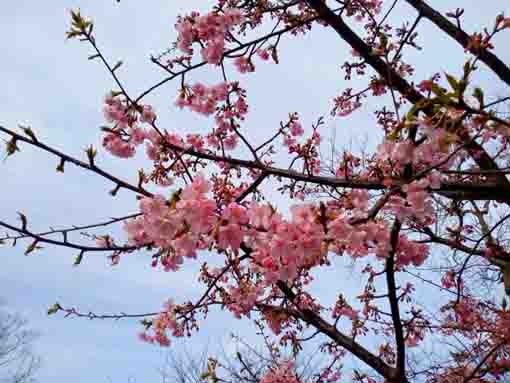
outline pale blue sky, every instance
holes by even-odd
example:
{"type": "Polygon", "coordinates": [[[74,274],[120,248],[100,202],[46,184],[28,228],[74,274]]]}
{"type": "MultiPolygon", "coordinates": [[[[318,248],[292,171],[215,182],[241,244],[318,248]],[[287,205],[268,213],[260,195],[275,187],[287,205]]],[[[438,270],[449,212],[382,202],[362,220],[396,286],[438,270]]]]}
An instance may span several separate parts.
{"type": "MultiPolygon", "coordinates": [[[[148,0],[143,3],[125,0],[119,5],[113,0],[88,0],[39,2],[21,0],[4,4],[0,16],[0,85],[0,124],[13,129],[19,124],[30,124],[40,138],[76,156],[83,156],[83,148],[89,144],[100,145],[100,133],[98,127],[104,123],[101,111],[102,96],[114,86],[111,79],[100,63],[88,61],[89,47],[76,41],[66,41],[64,35],[69,23],[68,10],[77,7],[94,20],[97,42],[112,63],[121,58],[125,64],[118,72],[131,94],[136,95],[164,75],[148,61],[149,54],[164,50],[175,38],[174,23],[178,13],[194,9],[206,10],[210,2],[197,0],[177,1],[148,0]]],[[[23,313],[41,334],[36,348],[45,362],[39,376],[41,382],[103,382],[109,377],[115,382],[122,382],[133,376],[138,381],[156,381],[155,369],[162,363],[161,349],[139,343],[136,336],[140,328],[135,322],[107,322],[45,317],[46,308],[55,302],[97,312],[135,312],[154,311],[167,298],[188,299],[198,294],[195,266],[176,274],[157,272],[150,268],[148,257],[136,256],[113,269],[99,255],[86,259],[79,268],[71,267],[75,254],[65,249],[47,248],[34,257],[24,257],[22,248],[1,247],[0,294],[15,309],[23,313]]],[[[254,75],[241,77],[252,106],[246,126],[248,136],[258,141],[266,137],[289,112],[299,111],[305,124],[309,125],[321,115],[328,115],[332,99],[346,84],[339,66],[351,50],[331,31],[317,26],[305,39],[293,39],[282,44],[281,65],[259,64],[254,75]]],[[[67,165],[65,175],[54,172],[58,160],[23,145],[22,152],[0,164],[0,178],[4,184],[0,209],[0,218],[14,223],[19,209],[27,214],[31,224],[40,229],[87,223],[137,210],[133,194],[122,191],[114,199],[106,192],[113,187],[96,176],[67,165]]],[[[459,74],[464,57],[462,49],[424,22],[420,28],[424,51],[412,57],[419,63],[417,80],[443,70],[459,74]]],[[[169,84],[147,99],[154,104],[165,128],[183,133],[205,131],[213,121],[178,111],[172,106],[178,84],[169,84]]],[[[348,120],[328,119],[323,135],[328,137],[330,129],[336,129],[337,142],[340,147],[369,135],[369,144],[374,144],[373,116],[361,110],[348,120]]],[[[249,325],[223,314],[203,323],[201,334],[191,342],[198,347],[201,342],[223,340],[232,329],[249,335],[249,325]]],[[[510,15],[510,6],[506,0],[490,0],[490,8],[479,1],[466,0],[461,3],[466,9],[466,24],[471,32],[491,22],[496,13],[504,9],[510,15]]],[[[139,158],[131,163],[113,159],[102,152],[97,160],[110,170],[134,180],[137,168],[143,164],[139,158]]],[[[339,277],[332,273],[330,278],[323,278],[316,291],[325,299],[332,297],[327,285],[339,277]]],[[[194,78],[217,82],[220,73],[201,70],[194,78]]],[[[460,2],[436,0],[430,2],[443,11],[455,8],[460,2]]],[[[500,39],[496,50],[506,62],[510,61],[505,39],[500,39]]],[[[486,87],[496,82],[492,73],[480,78],[480,83],[486,87]]],[[[413,10],[401,5],[395,16],[415,15],[413,10]]],[[[497,93],[505,90],[496,86],[487,88],[497,93]]],[[[355,283],[357,277],[351,276],[347,283],[355,283]]]]}

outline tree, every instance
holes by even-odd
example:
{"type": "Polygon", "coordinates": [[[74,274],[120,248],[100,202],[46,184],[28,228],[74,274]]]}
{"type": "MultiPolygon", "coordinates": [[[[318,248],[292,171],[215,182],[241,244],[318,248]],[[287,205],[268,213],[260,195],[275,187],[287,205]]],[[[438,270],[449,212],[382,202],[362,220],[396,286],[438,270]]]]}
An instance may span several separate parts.
{"type": "MultiPolygon", "coordinates": [[[[153,266],[174,272],[193,262],[201,262],[200,280],[204,285],[203,295],[196,301],[168,301],[160,311],[146,314],[85,314],[57,303],[48,312],[93,318],[143,317],[142,340],[168,347],[173,337],[191,336],[214,308],[227,310],[240,319],[259,321],[282,344],[297,350],[311,342],[319,342],[327,362],[317,381],[336,381],[405,383],[410,382],[486,383],[510,379],[510,316],[505,299],[493,292],[510,289],[508,145],[510,121],[496,109],[507,97],[492,99],[489,90],[477,86],[482,73],[488,73],[504,87],[510,86],[510,68],[495,54],[496,39],[509,31],[510,19],[495,11],[494,23],[482,31],[471,31],[463,22],[463,9],[442,14],[422,0],[389,1],[371,0],[330,1],[318,0],[276,1],[218,0],[208,14],[190,13],[176,20],[177,42],[161,55],[150,60],[168,76],[135,97],[125,88],[118,73],[123,61],[109,62],[100,48],[101,36],[96,36],[90,19],[73,10],[67,38],[83,41],[91,51],[89,59],[101,62],[111,75],[116,87],[105,99],[104,149],[118,158],[132,158],[143,143],[151,169],[138,171],[138,182],[130,183],[107,171],[96,159],[97,149],[88,146],[85,159],[75,158],[39,139],[33,128],[23,126],[21,131],[0,127],[7,140],[7,156],[13,155],[27,144],[58,158],[58,172],[73,164],[113,183],[112,195],[129,190],[139,201],[140,213],[100,222],[36,233],[27,215],[20,213],[20,224],[0,220],[0,225],[13,232],[3,240],[29,240],[25,255],[39,250],[42,245],[64,246],[77,252],[76,265],[89,253],[106,253],[115,265],[126,255],[144,250],[151,254],[153,266]],[[383,138],[375,150],[335,152],[329,162],[320,158],[325,116],[307,127],[296,113],[291,113],[262,140],[255,141],[245,128],[249,99],[243,76],[256,76],[256,67],[285,59],[284,40],[299,40],[321,26],[327,28],[351,47],[342,66],[347,79],[365,82],[358,90],[350,87],[333,99],[332,116],[346,119],[364,108],[372,108],[377,120],[373,129],[383,138]],[[463,65],[422,79],[415,74],[421,63],[405,55],[420,50],[419,29],[425,20],[458,45],[457,55],[469,54],[463,65]],[[205,134],[183,134],[167,131],[152,106],[144,102],[145,97],[174,80],[180,84],[175,107],[208,117],[215,126],[205,134]],[[344,272],[349,263],[362,280],[355,295],[346,295],[339,282],[336,301],[329,305],[311,290],[328,268],[344,272]],[[121,223],[125,226],[127,241],[107,233],[91,234],[96,244],[72,240],[72,233],[121,223]],[[193,77],[199,67],[221,74],[223,81],[213,84],[198,82],[193,77]],[[398,8],[405,5],[417,11],[413,20],[399,19],[398,8]],[[272,191],[280,191],[292,205],[287,215],[286,205],[270,200],[272,191]],[[209,264],[203,256],[208,250],[218,253],[220,264],[209,264]]],[[[259,381],[263,383],[298,380],[291,360],[272,361],[259,381]]]]}
{"type": "MultiPolygon", "coordinates": [[[[235,336],[231,337],[235,343],[235,350],[230,350],[224,347],[218,352],[211,355],[208,347],[204,347],[200,353],[186,348],[179,351],[169,350],[164,364],[160,371],[163,382],[192,383],[199,383],[209,380],[224,382],[231,382],[258,383],[266,371],[268,367],[278,362],[283,356],[280,347],[276,344],[267,343],[264,347],[254,347],[241,338],[235,336]]],[[[287,359],[295,359],[293,367],[296,372],[298,381],[303,383],[314,381],[320,374],[320,353],[301,353],[295,356],[286,355],[287,359]]]]}
{"type": "Polygon", "coordinates": [[[35,338],[36,334],[28,328],[27,321],[17,314],[10,313],[7,309],[0,307],[0,382],[5,383],[25,383],[32,382],[35,374],[40,364],[39,358],[32,352],[31,347],[35,338]]]}

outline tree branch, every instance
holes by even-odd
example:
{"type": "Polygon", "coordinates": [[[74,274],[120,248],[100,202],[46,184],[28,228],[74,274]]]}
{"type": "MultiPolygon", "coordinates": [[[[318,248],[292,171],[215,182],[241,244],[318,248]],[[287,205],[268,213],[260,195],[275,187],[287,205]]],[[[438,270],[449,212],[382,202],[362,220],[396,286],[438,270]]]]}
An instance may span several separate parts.
{"type": "MultiPolygon", "coordinates": [[[[406,2],[416,9],[422,17],[425,17],[453,39],[459,43],[464,49],[468,48],[471,39],[469,35],[456,26],[440,13],[431,7],[423,0],[406,0],[406,2]]],[[[503,63],[498,57],[488,50],[482,47],[476,50],[476,52],[471,52],[483,62],[505,83],[510,86],[510,68],[503,63]]]]}
{"type": "Polygon", "coordinates": [[[19,141],[27,143],[33,146],[37,147],[58,157],[63,161],[71,163],[77,166],[95,173],[115,183],[120,188],[124,188],[130,190],[147,197],[152,197],[153,194],[143,189],[143,188],[132,185],[101,169],[94,164],[81,161],[49,146],[43,143],[39,140],[36,141],[26,137],[2,126],[0,126],[0,131],[5,133],[19,141]]]}
{"type": "Polygon", "coordinates": [[[399,381],[406,382],[405,364],[406,360],[405,352],[406,350],[405,341],[402,323],[400,317],[399,307],[395,277],[395,254],[397,250],[400,230],[402,225],[398,218],[393,225],[390,236],[391,252],[386,261],[386,279],[388,290],[388,295],[391,311],[391,315],[395,332],[395,337],[397,348],[397,369],[399,381]]]}
{"type": "MultiPolygon", "coordinates": [[[[401,76],[388,64],[379,57],[373,54],[371,48],[345,23],[341,17],[333,12],[326,4],[323,0],[306,0],[306,3],[317,12],[321,19],[327,23],[336,31],[338,35],[360,54],[360,56],[386,80],[389,86],[396,89],[409,101],[415,105],[419,102],[423,102],[427,99],[401,76]]],[[[497,164],[488,154],[483,147],[469,137],[460,137],[464,142],[466,148],[479,167],[485,170],[499,170],[497,164]]],[[[504,184],[510,186],[510,182],[502,175],[494,176],[498,183],[504,184]]],[[[436,113],[429,107],[422,110],[430,117],[436,113]]],[[[460,109],[464,105],[458,105],[460,109]]]]}

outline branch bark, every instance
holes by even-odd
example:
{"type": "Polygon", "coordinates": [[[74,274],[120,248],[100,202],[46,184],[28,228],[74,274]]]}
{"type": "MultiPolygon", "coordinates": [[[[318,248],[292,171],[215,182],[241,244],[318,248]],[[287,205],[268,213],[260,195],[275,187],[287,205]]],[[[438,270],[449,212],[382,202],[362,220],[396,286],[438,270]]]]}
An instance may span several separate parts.
{"type": "Polygon", "coordinates": [[[388,292],[388,297],[390,305],[392,321],[395,332],[395,337],[397,352],[397,365],[398,381],[403,383],[407,381],[405,372],[406,364],[406,348],[403,328],[400,316],[399,304],[397,294],[397,290],[395,278],[395,259],[394,259],[398,244],[400,230],[402,225],[400,221],[396,220],[392,228],[390,236],[391,248],[391,253],[387,259],[386,264],[386,277],[388,292]]]}
{"type": "MultiPolygon", "coordinates": [[[[344,41],[357,51],[360,55],[382,78],[386,79],[388,86],[397,90],[411,103],[416,104],[421,101],[425,100],[425,97],[403,78],[388,64],[379,57],[372,54],[371,48],[343,21],[342,17],[333,12],[326,4],[323,0],[306,0],[306,3],[317,12],[321,19],[331,26],[344,41]]],[[[496,163],[485,150],[481,145],[467,136],[461,138],[464,142],[466,148],[479,167],[484,170],[498,171],[499,169],[496,163]]],[[[510,185],[509,181],[502,175],[497,175],[493,178],[500,184],[505,185],[510,185]]],[[[422,111],[429,116],[433,116],[435,112],[430,108],[426,108],[422,111]]]]}
{"type": "MultiPolygon", "coordinates": [[[[318,315],[309,309],[302,309],[298,310],[290,310],[292,315],[312,326],[324,334],[375,370],[390,382],[401,382],[397,379],[398,373],[394,368],[386,364],[383,360],[372,353],[351,338],[338,331],[335,326],[331,325],[318,315]]],[[[278,287],[290,301],[297,305],[296,301],[297,297],[294,293],[282,280],[276,283],[278,287]]]]}
{"type": "MultiPolygon", "coordinates": [[[[423,0],[406,0],[406,2],[416,9],[422,17],[426,18],[429,20],[463,47],[465,49],[469,48],[470,36],[456,26],[440,13],[430,6],[423,0]]],[[[510,68],[500,59],[496,55],[484,48],[480,48],[475,52],[471,52],[475,55],[484,63],[505,83],[510,86],[510,68]]]]}

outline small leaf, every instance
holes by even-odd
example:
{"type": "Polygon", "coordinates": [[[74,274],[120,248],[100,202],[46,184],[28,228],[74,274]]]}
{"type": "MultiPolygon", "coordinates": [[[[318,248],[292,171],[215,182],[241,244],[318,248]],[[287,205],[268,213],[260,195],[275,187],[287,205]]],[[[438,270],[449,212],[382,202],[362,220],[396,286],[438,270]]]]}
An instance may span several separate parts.
{"type": "Polygon", "coordinates": [[[12,137],[12,139],[6,142],[6,149],[7,157],[11,156],[12,155],[17,151],[20,151],[19,147],[17,145],[17,141],[16,137],[12,137]]]}
{"type": "Polygon", "coordinates": [[[432,92],[437,95],[442,95],[446,93],[445,89],[441,87],[434,83],[432,83],[431,88],[432,92]]]}
{"type": "Polygon", "coordinates": [[[141,320],[140,319],[140,323],[145,327],[145,330],[147,330],[151,327],[153,323],[152,320],[150,320],[145,318],[141,320]]]}
{"type": "Polygon", "coordinates": [[[453,76],[446,73],[445,74],[446,78],[448,82],[452,88],[453,90],[458,91],[459,87],[459,81],[453,77],[453,76]]]}
{"type": "Polygon", "coordinates": [[[84,251],[81,251],[79,255],[75,258],[73,265],[73,266],[77,266],[80,265],[83,259],[84,251]]]}
{"type": "Polygon", "coordinates": [[[117,184],[114,189],[110,190],[109,194],[112,196],[116,196],[121,187],[121,185],[119,184],[117,184]]]}
{"type": "Polygon", "coordinates": [[[25,231],[26,231],[27,225],[27,218],[23,213],[19,212],[18,213],[18,214],[22,223],[22,230],[25,231]]]}
{"type": "Polygon", "coordinates": [[[458,93],[459,97],[462,97],[467,88],[468,82],[464,80],[460,80],[459,83],[458,93]]]}
{"type": "Polygon", "coordinates": [[[66,37],[67,39],[71,39],[80,35],[81,34],[80,32],[75,30],[70,30],[72,31],[66,32],[66,37]]]}
{"type": "Polygon", "coordinates": [[[171,195],[169,203],[171,209],[175,209],[178,202],[181,200],[182,188],[180,188],[171,195]]]}
{"type": "Polygon", "coordinates": [[[473,96],[476,98],[480,105],[480,109],[484,109],[484,94],[482,89],[478,87],[477,87],[474,89],[473,96]]]}
{"type": "Polygon", "coordinates": [[[30,127],[25,127],[20,125],[19,127],[23,130],[25,134],[31,138],[34,142],[36,142],[38,141],[34,133],[30,127]]]}
{"type": "Polygon", "coordinates": [[[463,69],[464,73],[463,79],[467,81],[473,69],[473,68],[471,65],[471,60],[468,60],[464,65],[463,69]]]}
{"type": "Polygon", "coordinates": [[[94,161],[97,154],[97,151],[91,144],[85,151],[87,155],[90,165],[90,166],[94,167],[94,161]]]}
{"type": "Polygon", "coordinates": [[[92,29],[92,22],[83,18],[80,13],[79,9],[77,10],[71,10],[71,26],[70,31],[66,32],[66,35],[68,39],[80,36],[90,36],[92,29]]]}
{"type": "Polygon", "coordinates": [[[146,178],[146,176],[143,169],[139,169],[138,172],[138,186],[141,190],[143,188],[143,184],[146,178]]]}
{"type": "Polygon", "coordinates": [[[275,46],[271,51],[271,56],[273,60],[276,64],[279,64],[279,61],[277,49],[275,46]]]}
{"type": "Polygon", "coordinates": [[[56,171],[59,172],[64,173],[64,170],[65,160],[62,158],[60,161],[59,165],[56,167],[56,171]]]}
{"type": "Polygon", "coordinates": [[[379,37],[380,41],[380,48],[384,49],[385,51],[388,45],[388,40],[387,36],[383,33],[380,33],[379,37]]]}
{"type": "Polygon", "coordinates": [[[34,240],[27,248],[24,253],[24,255],[28,255],[34,251],[41,248],[42,247],[37,246],[38,240],[34,240]]]}
{"type": "Polygon", "coordinates": [[[57,303],[54,304],[48,308],[47,313],[47,315],[52,315],[56,313],[62,309],[62,307],[57,303]]]}

